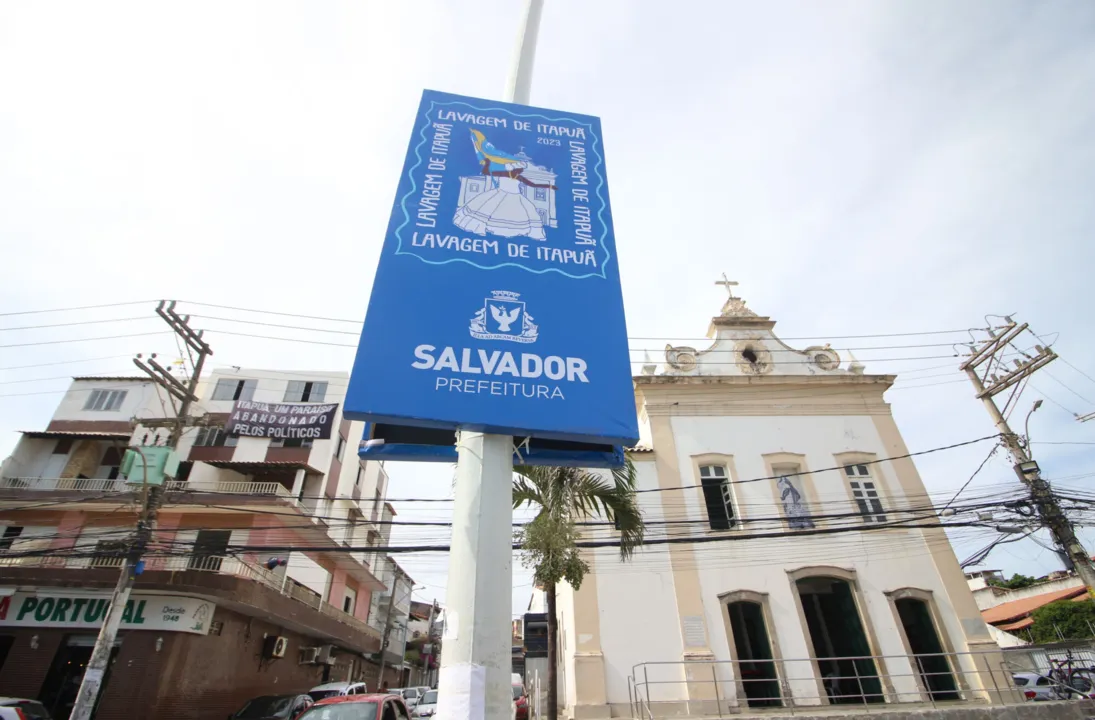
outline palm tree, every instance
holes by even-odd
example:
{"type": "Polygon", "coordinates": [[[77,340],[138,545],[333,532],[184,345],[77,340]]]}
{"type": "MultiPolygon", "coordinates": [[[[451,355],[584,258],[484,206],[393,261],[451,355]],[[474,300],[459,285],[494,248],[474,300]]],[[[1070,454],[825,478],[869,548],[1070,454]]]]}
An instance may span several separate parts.
{"type": "Polygon", "coordinates": [[[576,521],[598,517],[613,523],[620,534],[620,558],[626,561],[643,539],[643,518],[635,495],[635,469],[629,456],[623,467],[612,470],[610,475],[572,467],[516,467],[513,488],[513,505],[515,509],[523,505],[539,507],[536,518],[523,528],[520,536],[525,566],[534,569],[534,581],[544,588],[547,602],[548,720],[557,720],[557,645],[556,584],[564,579],[577,591],[588,568],[579,555],[576,521]]]}

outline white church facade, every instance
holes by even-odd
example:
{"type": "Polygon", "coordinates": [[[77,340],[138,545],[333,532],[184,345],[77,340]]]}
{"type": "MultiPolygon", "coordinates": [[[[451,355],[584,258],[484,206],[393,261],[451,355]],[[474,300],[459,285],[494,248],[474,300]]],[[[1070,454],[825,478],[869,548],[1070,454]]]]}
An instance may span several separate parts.
{"type": "Polygon", "coordinates": [[[635,381],[642,440],[633,456],[648,540],[668,541],[638,549],[630,562],[621,562],[616,547],[597,548],[584,555],[592,568],[578,592],[559,586],[561,703],[570,717],[659,717],[836,704],[1019,700],[942,529],[900,527],[904,524],[938,524],[912,459],[896,459],[909,453],[884,397],[895,376],[866,374],[863,366],[825,346],[795,350],[775,337],[773,320],[755,314],[732,295],[710,326],[710,348],[667,347],[665,363],[645,365],[635,381]]]}

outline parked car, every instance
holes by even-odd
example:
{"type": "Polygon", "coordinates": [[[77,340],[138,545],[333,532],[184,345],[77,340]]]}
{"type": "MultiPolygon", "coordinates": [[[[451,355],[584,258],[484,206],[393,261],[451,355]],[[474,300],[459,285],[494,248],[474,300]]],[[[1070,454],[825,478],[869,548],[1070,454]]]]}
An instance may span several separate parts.
{"type": "Polygon", "coordinates": [[[304,694],[289,694],[285,695],[271,695],[261,696],[248,700],[242,708],[230,716],[228,720],[291,720],[312,705],[314,701],[310,695],[304,694]]]}
{"type": "Polygon", "coordinates": [[[1036,673],[1012,673],[1013,681],[1023,694],[1026,699],[1032,701],[1047,701],[1060,699],[1058,692],[1050,678],[1036,673]]]}
{"type": "Polygon", "coordinates": [[[400,695],[389,694],[368,694],[364,695],[351,695],[331,697],[318,701],[295,720],[409,720],[409,713],[400,695]]]}
{"type": "Polygon", "coordinates": [[[438,690],[427,690],[422,696],[413,713],[415,718],[430,718],[435,714],[437,705],[438,690]]]}
{"type": "Polygon", "coordinates": [[[418,704],[421,693],[417,687],[410,687],[406,688],[398,688],[389,690],[390,693],[399,695],[403,698],[406,705],[409,710],[413,710],[418,704]]]}
{"type": "Polygon", "coordinates": [[[37,700],[4,697],[0,697],[0,720],[52,720],[50,715],[43,705],[37,700]]]}
{"type": "Polygon", "coordinates": [[[365,682],[332,682],[319,685],[308,691],[308,695],[315,701],[318,701],[329,698],[353,695],[363,695],[367,694],[367,688],[365,682]]]}
{"type": "Polygon", "coordinates": [[[515,683],[512,686],[512,693],[515,706],[515,716],[516,720],[528,720],[529,714],[529,698],[523,684],[515,683]]]}
{"type": "MultiPolygon", "coordinates": [[[[422,696],[419,703],[413,713],[413,717],[417,719],[431,718],[435,715],[437,708],[438,690],[427,690],[422,696]]],[[[511,704],[511,720],[517,720],[520,716],[520,709],[517,700],[517,695],[516,688],[519,686],[514,686],[514,698],[511,704]]],[[[528,712],[527,697],[526,697],[524,716],[527,720],[528,712]]]]}

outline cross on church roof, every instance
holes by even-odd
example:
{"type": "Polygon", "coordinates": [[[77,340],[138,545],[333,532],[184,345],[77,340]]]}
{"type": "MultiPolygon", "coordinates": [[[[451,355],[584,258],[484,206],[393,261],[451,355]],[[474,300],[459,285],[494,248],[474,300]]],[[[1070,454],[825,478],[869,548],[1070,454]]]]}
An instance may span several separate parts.
{"type": "Polygon", "coordinates": [[[725,273],[722,273],[723,280],[714,282],[716,285],[720,285],[725,287],[728,293],[730,298],[734,298],[732,287],[738,285],[739,283],[735,281],[730,281],[725,273]]]}

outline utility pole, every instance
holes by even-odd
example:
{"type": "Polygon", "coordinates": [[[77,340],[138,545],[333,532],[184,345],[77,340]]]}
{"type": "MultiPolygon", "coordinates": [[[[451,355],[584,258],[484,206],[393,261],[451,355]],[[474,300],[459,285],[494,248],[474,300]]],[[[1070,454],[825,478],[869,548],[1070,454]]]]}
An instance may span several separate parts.
{"type": "Polygon", "coordinates": [[[1054,541],[1064,556],[1069,559],[1091,595],[1095,596],[1095,569],[1090,556],[1076,535],[1072,525],[1057,502],[1048,481],[1041,477],[1040,470],[1030,453],[1028,444],[1015,433],[993,399],[995,395],[1015,385],[1058,357],[1051,349],[1039,345],[1035,346],[1036,354],[1032,355],[1022,351],[1023,360],[1014,359],[1012,368],[1008,369],[996,355],[1013,342],[1017,336],[1028,329],[1026,322],[1020,325],[1008,318],[1008,324],[997,332],[989,329],[990,338],[979,347],[975,347],[971,356],[959,368],[965,371],[999,432],[1012,458],[1014,469],[1020,480],[1030,488],[1031,500],[1044,526],[1049,529],[1054,541]],[[983,365],[984,369],[979,373],[978,367],[983,365]]]}
{"type": "MultiPolygon", "coordinates": [[[[143,501],[134,539],[124,560],[120,575],[111,597],[109,608],[85,671],[77,697],[70,716],[71,720],[90,720],[98,699],[105,673],[109,665],[116,636],[137,575],[143,571],[144,564],[142,558],[150,541],[162,495],[162,488],[158,486],[149,488],[146,483],[143,487],[143,501]]],[[[196,331],[189,327],[189,316],[180,316],[175,311],[175,302],[161,301],[155,310],[186,344],[193,366],[192,374],[185,385],[157,362],[153,353],[146,366],[139,354],[133,362],[171,395],[176,415],[170,423],[172,429],[167,442],[167,447],[176,448],[188,421],[191,404],[198,400],[196,393],[205,359],[214,353],[202,339],[203,331],[196,331]]]]}
{"type": "MultiPolygon", "coordinates": [[[[457,434],[457,459],[446,609],[445,649],[440,663],[438,715],[450,720],[508,720],[511,716],[511,678],[512,662],[509,621],[512,598],[512,507],[513,437],[505,435],[459,430],[457,434]]],[[[527,0],[512,70],[503,100],[528,105],[536,44],[544,0],[527,0]]]]}
{"type": "MultiPolygon", "coordinates": [[[[434,640],[433,626],[439,607],[435,598],[430,608],[427,624],[426,638],[425,643],[429,644],[431,651],[430,656],[439,656],[439,652],[435,651],[441,646],[439,642],[434,640]]],[[[423,667],[423,674],[425,684],[433,687],[432,674],[430,666],[430,662],[427,658],[427,653],[422,653],[423,667]]]]}
{"type": "Polygon", "coordinates": [[[394,609],[396,588],[398,581],[398,570],[394,562],[389,559],[393,566],[393,576],[386,617],[385,626],[381,641],[380,652],[380,664],[376,690],[378,692],[383,683],[383,674],[386,662],[385,651],[389,644],[389,639],[393,623],[393,613],[394,609]]]}

